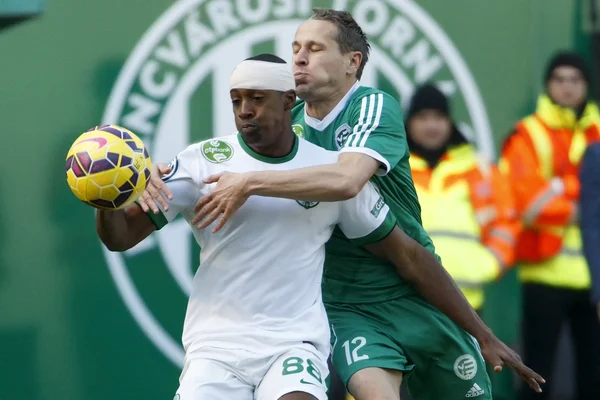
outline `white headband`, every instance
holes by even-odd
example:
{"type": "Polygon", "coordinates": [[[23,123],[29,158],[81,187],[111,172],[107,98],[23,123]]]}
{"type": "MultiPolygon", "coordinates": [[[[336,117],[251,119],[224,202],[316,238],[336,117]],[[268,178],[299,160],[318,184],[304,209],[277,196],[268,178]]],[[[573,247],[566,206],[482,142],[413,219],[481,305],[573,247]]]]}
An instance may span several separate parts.
{"type": "Polygon", "coordinates": [[[230,79],[230,89],[274,90],[283,92],[291,90],[295,90],[295,81],[291,69],[287,63],[279,63],[256,60],[243,60],[235,69],[232,73],[230,79]]]}

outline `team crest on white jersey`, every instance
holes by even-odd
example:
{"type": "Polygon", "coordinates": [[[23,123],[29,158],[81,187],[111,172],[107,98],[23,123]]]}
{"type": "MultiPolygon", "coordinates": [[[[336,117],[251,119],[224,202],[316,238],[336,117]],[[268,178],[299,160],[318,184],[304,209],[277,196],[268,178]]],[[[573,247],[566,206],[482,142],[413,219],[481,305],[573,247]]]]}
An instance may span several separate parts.
{"type": "Polygon", "coordinates": [[[302,201],[296,200],[297,203],[301,206],[306,209],[310,209],[315,207],[321,202],[307,201],[302,201]]]}
{"type": "MultiPolygon", "coordinates": [[[[416,2],[401,0],[279,0],[254,2],[242,0],[180,0],[171,5],[150,27],[130,54],[111,92],[102,122],[125,126],[141,137],[155,162],[171,160],[191,143],[228,135],[236,131],[229,95],[229,74],[240,61],[257,53],[272,52],[291,62],[293,36],[299,24],[311,15],[313,7],[344,9],[351,12],[371,40],[372,52],[360,83],[392,92],[404,107],[416,85],[430,81],[436,82],[451,98],[463,131],[476,133],[475,141],[483,153],[494,156],[486,110],[472,75],[448,36],[416,2]],[[389,87],[380,87],[379,82],[389,82],[389,87]]],[[[126,253],[104,252],[108,267],[125,305],[149,340],[177,367],[183,367],[184,352],[181,345],[180,332],[199,252],[191,237],[191,231],[184,220],[178,218],[126,253]],[[154,265],[145,265],[151,259],[154,265]]],[[[212,144],[208,141],[202,154],[209,162],[222,163],[230,159],[234,152],[218,140],[212,144]]],[[[340,149],[349,133],[345,130],[339,138],[340,149]]],[[[304,130],[294,126],[294,133],[303,138],[304,130]]],[[[307,209],[316,202],[298,202],[307,209]]]]}

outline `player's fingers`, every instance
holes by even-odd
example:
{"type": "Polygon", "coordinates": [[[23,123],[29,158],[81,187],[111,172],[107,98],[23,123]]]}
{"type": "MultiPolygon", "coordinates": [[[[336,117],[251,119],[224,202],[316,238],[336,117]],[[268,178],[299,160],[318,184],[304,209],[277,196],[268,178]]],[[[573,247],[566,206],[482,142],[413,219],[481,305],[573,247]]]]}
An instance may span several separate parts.
{"type": "Polygon", "coordinates": [[[171,169],[168,164],[159,163],[158,165],[157,163],[157,168],[159,172],[160,175],[162,176],[171,172],[171,169]]]}
{"type": "Polygon", "coordinates": [[[214,174],[204,179],[203,182],[207,184],[218,182],[222,175],[222,173],[217,173],[219,174],[214,174]]]}
{"type": "Polygon", "coordinates": [[[142,195],[142,199],[143,201],[146,206],[146,213],[148,208],[155,214],[159,214],[159,210],[153,199],[151,194],[147,191],[145,191],[142,195]]]}
{"type": "Polygon", "coordinates": [[[205,228],[212,224],[217,218],[221,215],[222,211],[219,207],[214,206],[214,209],[202,220],[203,221],[196,226],[200,230],[205,228]]]}
{"type": "Polygon", "coordinates": [[[140,206],[144,212],[148,212],[149,210],[149,208],[146,202],[145,198],[146,192],[143,192],[141,196],[139,197],[138,202],[140,206]]]}
{"type": "Polygon", "coordinates": [[[231,213],[229,210],[225,210],[225,211],[220,219],[212,231],[212,233],[215,233],[221,230],[225,225],[228,221],[230,217],[231,213]]]}
{"type": "Polygon", "coordinates": [[[160,193],[154,186],[148,185],[145,191],[149,194],[150,198],[148,201],[149,206],[153,211],[156,215],[159,211],[159,210],[156,204],[157,201],[158,203],[161,196],[160,193]]]}
{"type": "Polygon", "coordinates": [[[528,378],[523,376],[521,376],[523,380],[527,383],[530,388],[536,392],[540,393],[543,391],[542,390],[539,384],[536,380],[532,378],[528,378]]]}
{"type": "Polygon", "coordinates": [[[200,198],[194,207],[194,211],[197,215],[196,216],[191,222],[196,223],[200,220],[199,215],[200,211],[208,204],[212,201],[213,197],[212,193],[209,194],[204,196],[200,198]]]}
{"type": "Polygon", "coordinates": [[[146,190],[152,198],[157,198],[159,195],[159,193],[154,182],[151,181],[146,188],[146,190]]]}
{"type": "Polygon", "coordinates": [[[485,361],[493,367],[495,372],[501,372],[504,365],[502,358],[497,350],[492,348],[490,351],[485,351],[484,355],[485,361]]]}
{"type": "Polygon", "coordinates": [[[169,208],[167,198],[164,196],[166,196],[163,192],[163,194],[156,199],[156,200],[165,211],[168,211],[169,208]]]}
{"type": "Polygon", "coordinates": [[[165,182],[160,179],[159,180],[155,185],[160,193],[167,199],[172,201],[173,196],[165,182]]]}
{"type": "Polygon", "coordinates": [[[526,377],[525,381],[534,381],[534,382],[543,384],[546,383],[545,379],[540,375],[522,363],[521,363],[518,369],[516,370],[520,373],[519,374],[525,377],[526,377]]]}

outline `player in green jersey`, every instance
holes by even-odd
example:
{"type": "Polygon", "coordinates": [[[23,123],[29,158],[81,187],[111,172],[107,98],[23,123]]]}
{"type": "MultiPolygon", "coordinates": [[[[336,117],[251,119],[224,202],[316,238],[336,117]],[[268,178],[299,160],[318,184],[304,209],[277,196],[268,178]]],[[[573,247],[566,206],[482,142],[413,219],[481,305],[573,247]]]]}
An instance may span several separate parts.
{"type": "MultiPolygon", "coordinates": [[[[323,295],[332,327],[333,363],[352,395],[358,400],[399,398],[399,387],[404,376],[411,392],[417,399],[466,398],[491,399],[491,389],[478,344],[469,333],[481,343],[483,356],[498,370],[505,364],[512,367],[538,392],[543,379],[523,365],[519,357],[495,337],[477,316],[456,288],[432,272],[420,271],[418,276],[398,275],[392,266],[351,243],[337,230],[328,244],[323,287],[323,295]]],[[[408,163],[408,152],[400,108],[392,97],[378,90],[357,85],[370,51],[366,36],[348,13],[331,10],[316,10],[315,15],[299,27],[294,42],[294,69],[298,96],[303,99],[293,111],[294,129],[308,140],[328,149],[341,150],[337,164],[286,171],[255,172],[244,174],[225,173],[207,178],[206,182],[218,182],[212,193],[201,199],[196,208],[198,215],[193,222],[204,228],[221,217],[215,229],[219,230],[251,194],[309,201],[337,201],[354,197],[370,179],[378,187],[405,232],[433,253],[434,247],[421,225],[420,210],[408,163]]],[[[158,201],[161,195],[152,187],[149,193],[158,201]]]]}

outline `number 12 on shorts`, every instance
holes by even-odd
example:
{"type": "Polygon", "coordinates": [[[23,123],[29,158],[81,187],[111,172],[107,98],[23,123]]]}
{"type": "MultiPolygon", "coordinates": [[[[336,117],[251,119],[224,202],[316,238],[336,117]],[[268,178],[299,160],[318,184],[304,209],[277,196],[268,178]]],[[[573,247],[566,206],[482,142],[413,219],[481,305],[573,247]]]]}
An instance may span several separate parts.
{"type": "Polygon", "coordinates": [[[342,345],[345,351],[346,359],[348,366],[355,362],[369,359],[369,356],[366,354],[359,355],[359,350],[366,345],[367,342],[365,337],[360,336],[353,339],[345,341],[342,345]]]}

